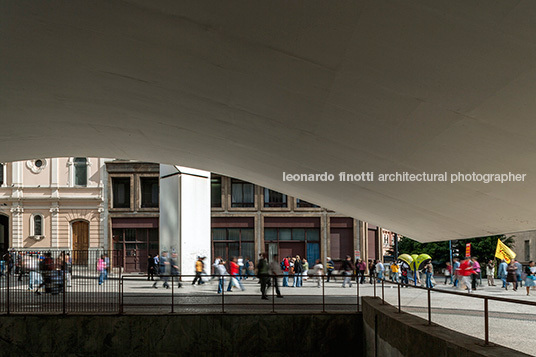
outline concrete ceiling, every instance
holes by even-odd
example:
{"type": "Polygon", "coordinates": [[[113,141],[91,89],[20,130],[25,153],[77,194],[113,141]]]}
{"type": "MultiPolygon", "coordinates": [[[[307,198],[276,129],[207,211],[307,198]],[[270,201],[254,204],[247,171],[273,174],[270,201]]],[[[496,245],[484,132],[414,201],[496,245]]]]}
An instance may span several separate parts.
{"type": "Polygon", "coordinates": [[[74,155],[128,158],[191,166],[245,179],[322,205],[423,241],[454,239],[536,228],[536,1],[473,0],[339,1],[177,1],[173,0],[17,1],[1,0],[0,11],[0,161],[74,155]],[[433,172],[526,173],[525,183],[485,183],[282,182],[282,173],[344,172],[433,172]]]}

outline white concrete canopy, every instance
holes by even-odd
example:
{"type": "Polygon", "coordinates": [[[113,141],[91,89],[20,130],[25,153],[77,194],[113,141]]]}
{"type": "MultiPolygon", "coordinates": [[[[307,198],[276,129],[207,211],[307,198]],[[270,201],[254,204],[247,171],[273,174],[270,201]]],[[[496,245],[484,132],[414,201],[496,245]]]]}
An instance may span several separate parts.
{"type": "Polygon", "coordinates": [[[461,0],[355,1],[176,1],[172,0],[0,1],[0,161],[72,155],[128,158],[189,166],[245,179],[322,205],[422,241],[452,239],[536,228],[536,1],[461,0]],[[340,173],[370,171],[377,173],[412,172],[526,173],[524,183],[482,183],[282,182],[282,173],[340,173]]]}

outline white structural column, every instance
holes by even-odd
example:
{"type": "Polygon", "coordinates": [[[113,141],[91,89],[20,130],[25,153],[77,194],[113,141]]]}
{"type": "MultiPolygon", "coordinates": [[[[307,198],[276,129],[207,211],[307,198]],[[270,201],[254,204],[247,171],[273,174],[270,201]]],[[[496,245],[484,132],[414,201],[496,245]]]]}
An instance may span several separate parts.
{"type": "Polygon", "coordinates": [[[178,166],[160,165],[160,216],[159,221],[160,247],[161,251],[177,252],[179,257],[179,266],[182,274],[195,274],[195,262],[198,256],[208,257],[205,261],[207,272],[211,261],[210,229],[211,225],[210,190],[210,172],[178,166]]]}
{"type": "MultiPolygon", "coordinates": [[[[59,211],[59,202],[53,202],[50,209],[51,215],[51,248],[59,248],[59,219],[58,215],[59,211]]],[[[50,167],[51,175],[50,187],[51,191],[51,199],[59,200],[59,181],[58,177],[59,163],[57,158],[52,158],[50,167]]]]}
{"type": "Polygon", "coordinates": [[[13,202],[11,210],[12,214],[12,235],[11,248],[22,248],[23,244],[23,213],[24,209],[22,205],[22,199],[23,195],[22,188],[22,168],[23,162],[13,162],[12,167],[12,196],[13,202]]]}

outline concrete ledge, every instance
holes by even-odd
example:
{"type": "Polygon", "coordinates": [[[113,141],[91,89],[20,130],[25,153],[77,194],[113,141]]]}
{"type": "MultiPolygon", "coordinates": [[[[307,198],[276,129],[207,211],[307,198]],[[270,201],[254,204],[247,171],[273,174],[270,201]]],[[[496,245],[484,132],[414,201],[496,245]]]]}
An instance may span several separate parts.
{"type": "MultiPolygon", "coordinates": [[[[529,356],[523,353],[501,346],[495,345],[485,346],[484,341],[437,325],[428,326],[427,320],[404,312],[398,313],[398,309],[388,304],[382,305],[380,298],[363,297],[362,301],[363,311],[363,326],[365,334],[366,356],[390,356],[394,357],[426,355],[436,357],[461,357],[484,356],[494,357],[513,356],[529,356]]],[[[459,323],[463,323],[462,318],[459,323]]]]}
{"type": "Polygon", "coordinates": [[[349,347],[361,356],[363,352],[362,314],[277,314],[263,315],[241,314],[199,315],[173,315],[145,316],[136,315],[120,316],[35,316],[22,315],[0,316],[0,350],[2,355],[39,356],[50,354],[61,355],[93,356],[97,355],[138,356],[174,356],[186,353],[196,353],[200,355],[266,355],[275,356],[282,355],[309,356],[334,355],[346,353],[349,347]]]}

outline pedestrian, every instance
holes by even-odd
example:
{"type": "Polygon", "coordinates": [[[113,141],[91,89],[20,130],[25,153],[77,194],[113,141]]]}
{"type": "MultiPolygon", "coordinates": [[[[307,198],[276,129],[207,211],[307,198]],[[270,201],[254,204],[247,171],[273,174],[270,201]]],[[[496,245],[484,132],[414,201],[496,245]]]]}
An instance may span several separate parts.
{"type": "Polygon", "coordinates": [[[213,264],[212,265],[213,274],[212,275],[210,279],[210,282],[218,276],[217,272],[219,264],[219,263],[222,259],[221,256],[217,256],[215,259],[213,264]]]}
{"type": "Polygon", "coordinates": [[[28,290],[32,290],[38,287],[41,283],[41,279],[40,274],[38,271],[39,265],[39,261],[38,257],[33,254],[25,255],[25,268],[29,273],[29,281],[28,290]]]}
{"type": "MultiPolygon", "coordinates": [[[[333,271],[335,270],[335,266],[333,260],[329,257],[327,257],[327,261],[326,265],[327,271],[327,278],[326,282],[329,282],[332,276],[333,271]]],[[[333,280],[336,281],[335,275],[334,277],[333,275],[333,280]]]]}
{"type": "Polygon", "coordinates": [[[472,291],[471,275],[474,274],[474,270],[472,268],[471,262],[469,257],[466,257],[462,263],[460,265],[459,274],[462,278],[462,283],[468,291],[468,293],[471,293],[472,291]]]}
{"type": "Polygon", "coordinates": [[[288,277],[290,269],[290,256],[288,256],[284,258],[281,263],[281,267],[283,276],[283,281],[282,286],[284,287],[288,287],[288,281],[289,277],[288,277]]]}
{"type": "Polygon", "coordinates": [[[242,280],[243,278],[244,261],[242,256],[239,256],[237,260],[237,263],[239,267],[238,272],[239,280],[242,280]]]}
{"type": "Polygon", "coordinates": [[[303,258],[302,261],[303,272],[302,273],[303,278],[301,278],[305,281],[307,281],[308,277],[309,264],[305,258],[303,258]]]}
{"type": "Polygon", "coordinates": [[[269,282],[269,265],[266,258],[266,253],[261,253],[259,256],[259,260],[257,264],[257,274],[259,278],[261,286],[261,299],[268,300],[267,294],[266,293],[266,289],[269,282]]]}
{"type": "Polygon", "coordinates": [[[293,257],[291,257],[289,261],[289,278],[292,278],[292,286],[296,285],[295,284],[295,278],[296,280],[294,266],[295,262],[295,258],[293,257]]]}
{"type": "Polygon", "coordinates": [[[169,261],[170,270],[170,274],[173,278],[173,279],[177,278],[178,284],[177,283],[178,288],[182,288],[182,284],[180,280],[180,270],[178,264],[178,257],[177,253],[173,252],[169,261]]]}
{"type": "Polygon", "coordinates": [[[148,255],[147,264],[147,271],[148,275],[147,280],[150,281],[148,280],[154,281],[154,276],[156,269],[154,258],[151,254],[148,255]]]}
{"type": "Polygon", "coordinates": [[[425,284],[426,284],[426,288],[433,288],[432,280],[433,274],[433,266],[430,259],[429,259],[425,265],[425,269],[424,267],[426,279],[425,284]]]}
{"type": "Polygon", "coordinates": [[[486,264],[486,272],[488,284],[488,286],[495,286],[494,279],[495,268],[495,264],[493,259],[491,259],[488,262],[487,266],[486,264]]]}
{"type": "Polygon", "coordinates": [[[278,276],[280,276],[282,272],[281,269],[281,264],[279,263],[277,254],[274,254],[271,261],[269,265],[270,274],[272,278],[272,286],[274,287],[276,294],[277,298],[283,298],[278,285],[278,276]]]}
{"type": "Polygon", "coordinates": [[[455,258],[453,259],[454,263],[453,271],[454,277],[453,286],[456,287],[458,286],[459,282],[459,274],[460,264],[461,264],[458,258],[455,258]]]}
{"type": "MultiPolygon", "coordinates": [[[[518,287],[517,280],[517,268],[514,261],[510,261],[512,262],[507,266],[507,276],[506,280],[508,284],[510,281],[513,285],[513,290],[517,292],[517,285],[518,287]]],[[[506,289],[507,291],[507,286],[506,289]]]]}
{"type": "MultiPolygon", "coordinates": [[[[168,282],[170,273],[170,265],[169,260],[167,255],[168,253],[167,251],[163,251],[161,255],[158,260],[159,262],[158,268],[158,272],[164,288],[169,289],[170,287],[168,282]]],[[[157,282],[155,281],[154,285],[153,283],[153,288],[157,288],[157,282]]]]}
{"type": "Polygon", "coordinates": [[[409,266],[404,262],[401,267],[401,279],[402,287],[409,287],[409,281],[408,274],[409,266]]]}
{"type": "Polygon", "coordinates": [[[385,268],[381,260],[375,260],[377,261],[376,266],[376,270],[375,270],[377,275],[378,281],[379,282],[384,279],[384,274],[385,268]]]}
{"type": "Polygon", "coordinates": [[[198,256],[195,265],[195,277],[192,283],[193,287],[197,281],[198,285],[202,285],[204,283],[202,280],[202,274],[204,270],[204,264],[203,260],[206,258],[202,256],[198,256]]]}
{"type": "Polygon", "coordinates": [[[238,288],[244,291],[244,288],[240,281],[240,276],[239,272],[240,268],[237,262],[237,258],[236,257],[232,257],[230,263],[230,281],[228,285],[227,290],[228,292],[232,291],[232,287],[233,285],[238,288]]]}
{"type": "Polygon", "coordinates": [[[451,262],[446,262],[446,266],[444,270],[444,275],[445,277],[444,284],[445,286],[450,279],[450,283],[448,284],[452,284],[452,267],[450,263],[451,262]]]}
{"type": "Polygon", "coordinates": [[[321,263],[320,259],[317,259],[313,268],[314,274],[318,288],[322,287],[322,283],[323,279],[322,277],[323,273],[323,266],[321,263]]]}
{"type": "Polygon", "coordinates": [[[343,272],[344,278],[342,286],[344,289],[346,286],[348,283],[350,288],[352,285],[352,281],[351,277],[353,273],[354,269],[354,267],[350,256],[348,255],[347,254],[346,258],[341,267],[343,272]]]}
{"type": "Polygon", "coordinates": [[[356,269],[360,277],[360,284],[364,284],[365,283],[365,279],[366,263],[362,260],[360,258],[358,266],[356,266],[356,269]]]}
{"type": "Polygon", "coordinates": [[[400,282],[399,281],[398,277],[399,273],[399,267],[395,260],[393,261],[390,266],[391,274],[391,280],[396,283],[400,282]]]}
{"type": "Polygon", "coordinates": [[[215,273],[219,278],[218,290],[218,294],[222,293],[224,288],[224,280],[226,275],[229,275],[225,266],[225,262],[223,259],[219,259],[219,263],[218,264],[215,268],[215,273]]]}
{"type": "Polygon", "coordinates": [[[97,263],[97,270],[99,273],[99,277],[98,284],[101,285],[103,284],[107,273],[106,266],[105,256],[103,255],[101,255],[101,256],[97,263]]]}
{"type": "Polygon", "coordinates": [[[479,262],[477,261],[477,257],[472,257],[472,266],[475,273],[472,276],[472,288],[473,290],[477,290],[477,278],[480,276],[481,270],[479,262]]]}
{"type": "Polygon", "coordinates": [[[253,281],[254,279],[255,281],[255,266],[253,260],[251,260],[248,258],[247,257],[248,262],[247,264],[247,268],[248,276],[251,276],[253,281]]]}
{"type": "Polygon", "coordinates": [[[369,283],[372,284],[374,279],[375,279],[376,261],[373,262],[373,261],[369,259],[368,263],[369,275],[369,283]]]}
{"type": "Polygon", "coordinates": [[[302,261],[299,255],[296,255],[296,258],[294,262],[294,271],[295,275],[293,287],[300,287],[302,286],[302,282],[303,266],[302,261]]]}
{"type": "Polygon", "coordinates": [[[509,284],[507,281],[507,269],[508,265],[505,260],[502,260],[499,266],[498,275],[498,276],[502,281],[502,288],[505,288],[507,291],[507,288],[509,284]]]}
{"type": "Polygon", "coordinates": [[[522,264],[520,263],[516,260],[514,260],[514,264],[517,270],[516,271],[516,278],[519,286],[522,287],[522,281],[523,283],[522,276],[522,270],[523,272],[522,264]]]}
{"type": "Polygon", "coordinates": [[[535,267],[535,263],[531,260],[528,267],[526,267],[525,274],[526,272],[525,285],[528,297],[530,294],[530,288],[536,285],[535,283],[536,275],[533,273],[534,269],[530,269],[535,267]]]}

